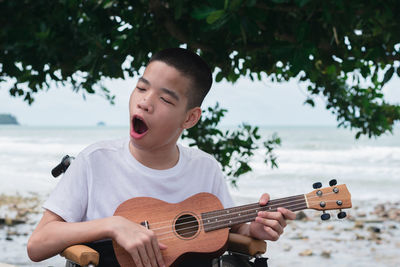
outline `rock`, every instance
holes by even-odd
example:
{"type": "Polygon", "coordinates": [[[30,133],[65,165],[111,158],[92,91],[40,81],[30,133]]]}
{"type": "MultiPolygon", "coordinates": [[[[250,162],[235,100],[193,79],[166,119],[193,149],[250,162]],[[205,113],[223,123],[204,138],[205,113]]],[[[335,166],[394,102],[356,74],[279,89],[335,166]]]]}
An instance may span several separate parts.
{"type": "Polygon", "coordinates": [[[377,242],[378,243],[379,241],[379,244],[382,239],[382,238],[381,236],[376,234],[377,233],[371,233],[370,238],[369,236],[368,240],[377,242]]]}
{"type": "Polygon", "coordinates": [[[308,240],[308,237],[307,236],[303,236],[301,233],[297,233],[296,236],[290,238],[290,239],[295,240],[308,240]]]}
{"type": "Polygon", "coordinates": [[[377,227],[373,226],[369,226],[371,227],[368,227],[368,231],[369,231],[373,233],[381,233],[381,229],[377,227]]]}
{"type": "Polygon", "coordinates": [[[359,229],[365,228],[364,227],[364,222],[360,221],[355,221],[354,228],[359,229]]]}
{"type": "Polygon", "coordinates": [[[326,228],[326,230],[334,230],[334,226],[332,225],[328,225],[326,228]]]}
{"type": "Polygon", "coordinates": [[[356,235],[356,240],[365,240],[365,237],[361,235],[357,234],[356,235]]]}
{"type": "Polygon", "coordinates": [[[391,220],[399,220],[400,216],[400,210],[392,208],[388,211],[387,215],[388,213],[388,218],[391,220]]]}
{"type": "Polygon", "coordinates": [[[293,247],[289,244],[284,244],[283,249],[285,251],[290,251],[292,248],[293,247]]]}
{"type": "Polygon", "coordinates": [[[14,225],[26,223],[26,221],[21,219],[14,219],[7,217],[3,218],[0,218],[0,225],[3,224],[5,224],[7,226],[14,226],[14,225]]]}
{"type": "Polygon", "coordinates": [[[7,217],[3,219],[5,220],[4,221],[5,225],[10,226],[14,225],[13,224],[13,220],[11,218],[7,217]]]}
{"type": "Polygon", "coordinates": [[[311,249],[307,249],[299,253],[300,256],[312,256],[313,255],[313,251],[311,249]]]}
{"type": "Polygon", "coordinates": [[[385,205],[383,204],[380,204],[376,205],[373,212],[371,213],[376,214],[380,214],[384,212],[385,210],[385,205]]]}
{"type": "Polygon", "coordinates": [[[321,257],[326,258],[330,258],[331,256],[331,252],[329,251],[322,251],[321,256],[321,257]]]}
{"type": "Polygon", "coordinates": [[[357,212],[357,217],[364,218],[362,217],[366,217],[366,213],[364,212],[359,212],[358,214],[357,212]]]}
{"type": "Polygon", "coordinates": [[[301,211],[297,213],[296,212],[296,216],[295,220],[306,220],[308,218],[306,214],[302,211],[301,211]]]}

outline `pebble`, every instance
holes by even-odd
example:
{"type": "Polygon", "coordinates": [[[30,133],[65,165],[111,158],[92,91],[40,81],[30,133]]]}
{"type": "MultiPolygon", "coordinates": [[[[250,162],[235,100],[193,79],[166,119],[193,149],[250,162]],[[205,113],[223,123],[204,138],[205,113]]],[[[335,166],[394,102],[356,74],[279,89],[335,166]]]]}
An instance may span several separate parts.
{"type": "Polygon", "coordinates": [[[357,217],[359,217],[363,218],[367,216],[368,215],[364,212],[359,212],[358,214],[357,212],[357,217]]]}
{"type": "Polygon", "coordinates": [[[365,236],[359,235],[361,234],[356,234],[356,240],[365,240],[365,236]]]}
{"type": "Polygon", "coordinates": [[[308,237],[307,236],[303,236],[301,233],[297,233],[296,236],[290,238],[290,239],[295,240],[308,240],[308,237]]]}
{"type": "Polygon", "coordinates": [[[301,211],[297,213],[296,212],[296,216],[295,220],[307,220],[308,218],[306,214],[304,213],[306,212],[301,211]]]}
{"type": "Polygon", "coordinates": [[[321,257],[326,258],[330,258],[331,256],[331,252],[329,251],[322,251],[321,256],[321,257]]]}
{"type": "Polygon", "coordinates": [[[292,248],[293,247],[289,244],[284,244],[283,246],[283,250],[286,251],[290,251],[292,248]]]}
{"type": "Polygon", "coordinates": [[[313,251],[311,249],[307,249],[299,253],[300,256],[312,256],[313,255],[313,251]]]}
{"type": "Polygon", "coordinates": [[[381,229],[379,227],[371,226],[367,228],[367,230],[374,233],[381,233],[381,229]]]}
{"type": "Polygon", "coordinates": [[[355,221],[354,228],[359,229],[365,228],[364,227],[364,222],[360,221],[355,221]]]}
{"type": "Polygon", "coordinates": [[[334,226],[332,225],[328,225],[326,228],[326,230],[334,230],[334,226]]]}

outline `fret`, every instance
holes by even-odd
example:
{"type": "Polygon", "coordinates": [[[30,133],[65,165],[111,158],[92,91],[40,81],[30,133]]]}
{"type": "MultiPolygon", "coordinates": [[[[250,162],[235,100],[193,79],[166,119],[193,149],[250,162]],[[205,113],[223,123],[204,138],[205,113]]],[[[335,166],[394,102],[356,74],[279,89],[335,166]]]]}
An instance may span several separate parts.
{"type": "Polygon", "coordinates": [[[296,196],[288,197],[272,200],[269,201],[267,205],[261,206],[257,203],[249,204],[226,209],[219,210],[203,213],[201,215],[204,228],[206,232],[228,227],[230,227],[237,224],[249,222],[255,220],[259,211],[275,211],[279,207],[283,207],[288,209],[294,211],[302,210],[307,208],[307,206],[304,195],[298,195],[296,196]]]}

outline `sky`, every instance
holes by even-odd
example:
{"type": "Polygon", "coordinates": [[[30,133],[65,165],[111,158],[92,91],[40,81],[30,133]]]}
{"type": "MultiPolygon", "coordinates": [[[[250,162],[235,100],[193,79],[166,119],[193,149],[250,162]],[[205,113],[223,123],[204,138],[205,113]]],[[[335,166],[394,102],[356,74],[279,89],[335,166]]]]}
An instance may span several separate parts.
{"type": "MultiPolygon", "coordinates": [[[[306,99],[306,86],[300,84],[295,80],[284,83],[273,83],[266,80],[253,82],[246,78],[241,78],[237,83],[233,84],[225,82],[214,83],[209,93],[203,103],[202,107],[214,106],[217,101],[221,107],[228,109],[228,112],[223,120],[221,125],[234,126],[246,122],[254,125],[265,126],[337,126],[336,117],[329,111],[325,109],[325,101],[321,98],[316,99],[316,108],[303,104],[306,99]]],[[[30,126],[93,126],[101,121],[110,126],[129,126],[128,103],[129,97],[136,84],[137,78],[128,78],[130,79],[106,80],[105,84],[116,96],[115,105],[110,105],[105,98],[98,95],[87,95],[86,102],[80,93],[75,93],[70,89],[53,86],[47,91],[36,94],[34,103],[30,106],[20,98],[10,97],[7,83],[0,83],[0,113],[10,113],[16,116],[20,124],[30,126]]],[[[391,103],[400,104],[400,80],[396,75],[384,88],[385,100],[391,103]]]]}

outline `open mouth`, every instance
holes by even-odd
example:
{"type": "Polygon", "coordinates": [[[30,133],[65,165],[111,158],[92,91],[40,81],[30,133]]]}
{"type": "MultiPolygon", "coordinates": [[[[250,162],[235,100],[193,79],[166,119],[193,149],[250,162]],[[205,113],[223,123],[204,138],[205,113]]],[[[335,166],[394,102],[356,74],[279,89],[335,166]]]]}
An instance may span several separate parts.
{"type": "Polygon", "coordinates": [[[135,133],[139,135],[142,135],[148,131],[148,127],[142,118],[138,117],[139,116],[134,116],[132,122],[134,134],[135,133]]]}

